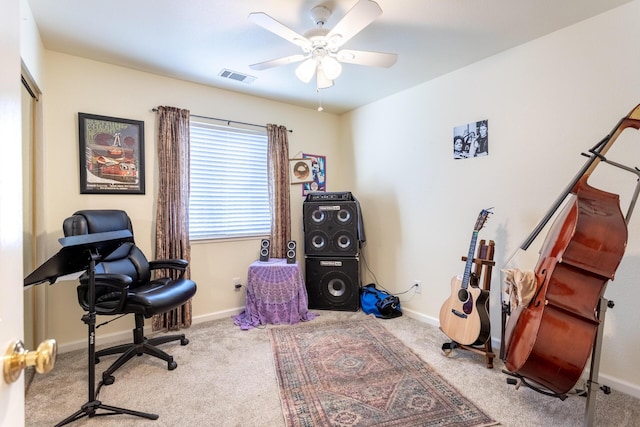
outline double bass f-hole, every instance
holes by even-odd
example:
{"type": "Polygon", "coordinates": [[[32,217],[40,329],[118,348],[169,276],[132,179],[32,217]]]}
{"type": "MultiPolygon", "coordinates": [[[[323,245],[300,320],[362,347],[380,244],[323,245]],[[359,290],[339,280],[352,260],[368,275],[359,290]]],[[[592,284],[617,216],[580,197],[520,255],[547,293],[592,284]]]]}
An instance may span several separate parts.
{"type": "Polygon", "coordinates": [[[547,269],[543,269],[540,273],[540,274],[543,278],[542,282],[541,282],[536,291],[534,295],[532,300],[535,301],[534,305],[535,307],[539,307],[541,300],[537,299],[541,291],[546,285],[547,280],[548,278],[547,273],[547,269]]]}

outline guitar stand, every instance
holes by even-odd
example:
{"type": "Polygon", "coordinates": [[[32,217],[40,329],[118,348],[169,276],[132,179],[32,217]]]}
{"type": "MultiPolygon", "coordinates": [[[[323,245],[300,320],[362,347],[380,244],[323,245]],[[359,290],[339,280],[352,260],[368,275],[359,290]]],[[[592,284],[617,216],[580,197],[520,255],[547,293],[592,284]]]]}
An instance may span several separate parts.
{"type": "MultiPolygon", "coordinates": [[[[496,265],[493,259],[495,248],[495,243],[492,239],[487,244],[485,240],[481,240],[478,249],[476,258],[473,258],[474,270],[472,273],[470,282],[472,286],[479,286],[480,278],[483,277],[482,288],[490,292],[492,267],[496,265]]],[[[442,344],[442,351],[448,357],[455,348],[467,350],[485,357],[486,365],[487,369],[493,369],[493,360],[496,356],[493,352],[491,342],[491,337],[483,345],[464,345],[453,341],[442,344]]],[[[467,261],[467,256],[463,256],[461,261],[467,261]]],[[[488,304],[487,306],[487,313],[489,313],[488,304]]]]}
{"type": "MultiPolygon", "coordinates": [[[[586,383],[586,390],[576,390],[579,396],[587,397],[585,410],[584,427],[591,427],[595,425],[595,420],[596,394],[599,385],[598,380],[601,351],[604,328],[605,313],[607,308],[613,308],[615,303],[601,296],[597,309],[599,323],[594,341],[591,358],[589,377],[586,383]]],[[[519,380],[519,382],[512,378],[507,378],[507,383],[515,385],[517,390],[522,384],[535,391],[548,396],[559,398],[564,401],[568,396],[565,394],[559,394],[533,385],[527,382],[523,376],[504,370],[504,373],[519,380]]],[[[610,387],[604,385],[599,387],[607,396],[611,391],[610,387]]]]}
{"type": "Polygon", "coordinates": [[[107,405],[96,399],[95,378],[95,326],[96,322],[95,301],[95,278],[94,280],[96,259],[100,259],[97,251],[89,250],[90,261],[89,268],[89,312],[82,317],[83,321],[88,327],[88,402],[82,405],[80,409],[56,425],[55,427],[59,427],[70,423],[80,419],[86,416],[90,418],[96,416],[102,416],[122,414],[126,414],[154,420],[158,419],[160,415],[141,412],[107,405]],[[105,413],[98,413],[99,408],[108,412],[105,413]]]}

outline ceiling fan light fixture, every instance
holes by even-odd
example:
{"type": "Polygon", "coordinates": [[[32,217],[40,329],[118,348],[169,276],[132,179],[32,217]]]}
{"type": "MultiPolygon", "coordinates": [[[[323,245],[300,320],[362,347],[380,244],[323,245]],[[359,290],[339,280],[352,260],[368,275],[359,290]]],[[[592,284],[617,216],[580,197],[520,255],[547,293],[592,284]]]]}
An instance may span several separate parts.
{"type": "Polygon", "coordinates": [[[296,75],[301,81],[308,84],[316,71],[317,63],[314,58],[309,58],[303,62],[297,67],[295,71],[296,75]]]}
{"type": "Polygon", "coordinates": [[[321,60],[319,66],[321,66],[323,71],[327,78],[331,80],[335,80],[341,73],[342,69],[342,65],[334,58],[330,56],[324,56],[321,60]]]}
{"type": "Polygon", "coordinates": [[[318,66],[316,74],[316,80],[317,90],[324,89],[331,87],[334,85],[334,81],[332,79],[328,78],[323,69],[321,66],[318,66]]]}

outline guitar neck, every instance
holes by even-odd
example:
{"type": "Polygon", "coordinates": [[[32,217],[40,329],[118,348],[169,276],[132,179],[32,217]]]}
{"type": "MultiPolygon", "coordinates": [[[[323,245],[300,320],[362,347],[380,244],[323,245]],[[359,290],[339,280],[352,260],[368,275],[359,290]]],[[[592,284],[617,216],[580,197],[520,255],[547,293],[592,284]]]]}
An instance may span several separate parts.
{"type": "Polygon", "coordinates": [[[465,290],[468,286],[470,281],[471,269],[473,262],[473,257],[478,236],[479,232],[478,230],[474,230],[472,236],[468,254],[463,278],[461,287],[465,290]]]}

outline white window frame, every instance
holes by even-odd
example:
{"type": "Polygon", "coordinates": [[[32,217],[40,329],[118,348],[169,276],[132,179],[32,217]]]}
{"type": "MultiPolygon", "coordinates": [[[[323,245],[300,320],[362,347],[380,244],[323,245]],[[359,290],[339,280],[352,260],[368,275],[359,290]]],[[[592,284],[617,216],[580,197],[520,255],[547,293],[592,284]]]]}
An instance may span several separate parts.
{"type": "Polygon", "coordinates": [[[216,124],[203,119],[192,117],[190,121],[190,189],[189,212],[189,233],[191,241],[230,239],[267,236],[270,234],[271,222],[267,166],[267,149],[268,143],[266,129],[255,130],[216,124]]]}

